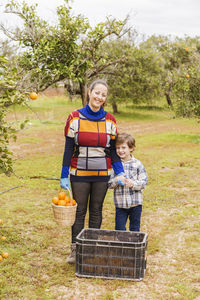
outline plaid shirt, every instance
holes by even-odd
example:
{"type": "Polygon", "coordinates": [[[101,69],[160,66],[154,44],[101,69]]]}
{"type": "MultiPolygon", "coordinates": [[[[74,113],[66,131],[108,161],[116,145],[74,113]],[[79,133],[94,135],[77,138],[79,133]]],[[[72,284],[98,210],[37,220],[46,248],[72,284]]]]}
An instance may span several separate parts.
{"type": "Polygon", "coordinates": [[[129,188],[125,186],[118,185],[114,180],[116,176],[113,170],[108,185],[110,189],[114,189],[114,203],[116,207],[121,208],[129,208],[133,206],[140,205],[142,205],[143,199],[142,191],[145,187],[148,182],[148,179],[146,171],[142,163],[138,160],[132,156],[132,158],[128,161],[124,162],[122,161],[125,173],[126,176],[133,181],[133,187],[129,188]]]}

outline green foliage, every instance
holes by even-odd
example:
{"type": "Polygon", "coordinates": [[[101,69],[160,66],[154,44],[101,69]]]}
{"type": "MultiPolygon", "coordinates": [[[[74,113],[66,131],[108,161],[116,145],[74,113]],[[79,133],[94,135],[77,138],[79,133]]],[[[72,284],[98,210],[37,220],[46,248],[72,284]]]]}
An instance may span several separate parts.
{"type": "MultiPolygon", "coordinates": [[[[11,153],[8,148],[9,142],[11,138],[16,139],[16,129],[11,126],[7,122],[5,118],[8,111],[9,107],[15,104],[22,104],[25,100],[25,94],[22,94],[18,88],[18,81],[19,79],[16,68],[8,68],[8,60],[4,57],[0,55],[0,173],[4,173],[9,174],[12,170],[12,164],[11,153]]],[[[24,125],[22,122],[21,129],[24,125]]]]}
{"type": "Polygon", "coordinates": [[[160,95],[165,95],[169,105],[174,106],[177,115],[187,117],[194,115],[199,117],[200,113],[199,94],[200,70],[200,56],[199,47],[200,41],[198,37],[192,38],[187,37],[184,39],[176,38],[173,40],[168,37],[157,36],[153,36],[141,44],[141,48],[150,49],[154,51],[159,59],[160,69],[158,80],[160,83],[160,95]]]}
{"type": "Polygon", "coordinates": [[[191,56],[193,61],[191,65],[190,64],[187,68],[185,65],[182,72],[186,75],[183,77],[179,77],[175,88],[175,94],[177,98],[175,109],[177,116],[182,116],[187,117],[196,116],[200,117],[200,53],[193,53],[191,56]]]}
{"type": "Polygon", "coordinates": [[[58,25],[53,26],[49,26],[47,22],[39,18],[36,13],[36,6],[28,6],[24,1],[21,5],[14,1],[10,1],[6,8],[8,12],[19,15],[23,22],[23,28],[12,33],[14,37],[24,49],[23,53],[19,58],[19,63],[24,72],[29,73],[29,80],[36,91],[44,90],[49,86],[59,81],[72,80],[79,84],[82,97],[84,101],[85,93],[85,88],[91,79],[105,73],[109,66],[118,64],[123,59],[116,59],[110,56],[102,55],[102,51],[101,45],[108,37],[115,36],[119,38],[130,30],[125,27],[127,19],[121,21],[111,18],[107,18],[105,22],[101,22],[91,29],[87,19],[80,15],[74,17],[71,12],[72,8],[69,4],[70,1],[65,1],[66,4],[57,8],[58,25]]]}
{"type": "Polygon", "coordinates": [[[12,13],[17,14],[22,19],[24,26],[22,30],[17,29],[15,33],[15,39],[18,40],[21,45],[24,49],[23,53],[19,58],[19,63],[21,67],[25,72],[31,74],[29,79],[36,91],[47,89],[46,88],[56,82],[73,76],[73,69],[75,64],[75,60],[78,60],[79,47],[77,41],[85,32],[88,27],[88,23],[83,17],[79,16],[75,17],[71,16],[71,8],[68,6],[62,6],[57,9],[58,23],[56,26],[51,26],[45,21],[39,18],[36,13],[36,5],[32,6],[28,6],[24,1],[22,5],[13,1],[11,1],[7,6],[7,10],[12,13]]]}
{"type": "Polygon", "coordinates": [[[148,103],[159,95],[159,85],[158,76],[160,72],[159,58],[156,53],[149,49],[146,49],[135,45],[135,41],[137,33],[132,31],[129,35],[119,40],[110,40],[104,43],[101,50],[104,54],[118,58],[118,59],[123,58],[122,62],[113,68],[110,68],[108,73],[104,76],[106,77],[110,87],[109,94],[109,100],[113,106],[113,111],[117,113],[117,105],[120,103],[148,103]]]}
{"type": "Polygon", "coordinates": [[[4,40],[0,40],[0,46],[1,44],[0,51],[0,56],[2,56],[6,57],[9,61],[9,63],[13,63],[12,62],[16,57],[17,49],[16,45],[13,45],[10,40],[6,39],[4,40]]]}
{"type": "Polygon", "coordinates": [[[37,16],[36,6],[29,6],[25,1],[21,4],[11,0],[6,7],[7,11],[18,15],[23,21],[23,29],[16,29],[13,33],[14,38],[24,50],[18,57],[18,65],[29,89],[41,91],[59,81],[64,81],[69,91],[76,90],[81,94],[83,106],[85,104],[87,87],[92,80],[98,77],[107,79],[110,86],[110,95],[109,99],[117,113],[117,104],[121,102],[148,103],[153,99],[165,97],[168,105],[175,110],[177,115],[186,116],[194,115],[199,116],[200,112],[199,97],[200,43],[199,38],[191,38],[187,37],[183,39],[177,38],[173,40],[168,36],[152,36],[145,41],[136,45],[136,32],[131,28],[127,27],[127,18],[121,21],[114,18],[108,17],[105,21],[97,24],[93,29],[89,24],[87,19],[80,15],[73,17],[70,1],[65,1],[65,4],[57,8],[58,23],[52,26],[37,16]],[[190,80],[186,79],[185,74],[190,74],[190,80]]]}

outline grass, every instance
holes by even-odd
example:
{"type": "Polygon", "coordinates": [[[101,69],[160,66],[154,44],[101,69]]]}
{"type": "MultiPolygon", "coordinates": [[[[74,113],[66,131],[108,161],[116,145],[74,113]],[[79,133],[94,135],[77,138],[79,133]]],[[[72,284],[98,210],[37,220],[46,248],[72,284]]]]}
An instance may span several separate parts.
{"type": "MultiPolygon", "coordinates": [[[[199,281],[199,201],[200,164],[199,151],[200,134],[199,125],[195,119],[174,119],[172,111],[168,111],[165,107],[123,105],[119,106],[121,113],[116,115],[119,131],[128,131],[134,135],[136,140],[136,149],[134,155],[143,162],[147,170],[149,178],[149,183],[144,192],[144,200],[141,231],[148,233],[147,271],[144,280],[140,282],[117,280],[91,279],[75,277],[74,266],[64,263],[69,252],[70,240],[70,228],[64,228],[56,224],[53,219],[51,207],[51,198],[58,193],[64,143],[63,129],[68,113],[81,106],[80,101],[70,102],[64,97],[43,97],[36,101],[30,102],[31,110],[26,107],[15,107],[8,116],[8,120],[18,127],[19,122],[28,117],[29,123],[24,130],[19,132],[17,142],[10,144],[14,154],[14,165],[15,175],[8,177],[0,174],[0,218],[5,222],[0,228],[0,234],[7,237],[7,241],[0,241],[0,250],[9,252],[9,257],[0,262],[0,299],[5,300],[23,299],[27,300],[38,299],[123,299],[196,299],[200,296],[199,281]]],[[[104,204],[102,228],[114,230],[114,209],[112,191],[108,191],[104,204]]],[[[109,105],[106,110],[112,111],[109,105]]]]}

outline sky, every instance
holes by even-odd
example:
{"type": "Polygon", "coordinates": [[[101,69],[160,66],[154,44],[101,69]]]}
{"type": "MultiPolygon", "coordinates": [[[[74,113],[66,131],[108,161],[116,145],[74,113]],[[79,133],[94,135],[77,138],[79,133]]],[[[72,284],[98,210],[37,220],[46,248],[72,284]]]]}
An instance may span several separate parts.
{"type": "MultiPolygon", "coordinates": [[[[88,18],[91,26],[93,26],[99,22],[105,21],[106,16],[111,15],[118,19],[123,19],[129,14],[129,25],[136,29],[137,32],[147,38],[152,35],[167,35],[183,37],[186,35],[191,37],[200,36],[200,0],[74,0],[71,2],[72,10],[74,15],[81,14],[88,18]]],[[[55,25],[56,15],[56,7],[65,3],[64,0],[25,0],[25,2],[31,4],[38,3],[38,14],[50,23],[55,25]]],[[[7,14],[3,13],[5,4],[8,0],[0,0],[0,22],[1,22],[8,27],[12,27],[12,25],[19,24],[17,19],[7,14]]],[[[21,0],[17,2],[22,2],[21,0]]]]}

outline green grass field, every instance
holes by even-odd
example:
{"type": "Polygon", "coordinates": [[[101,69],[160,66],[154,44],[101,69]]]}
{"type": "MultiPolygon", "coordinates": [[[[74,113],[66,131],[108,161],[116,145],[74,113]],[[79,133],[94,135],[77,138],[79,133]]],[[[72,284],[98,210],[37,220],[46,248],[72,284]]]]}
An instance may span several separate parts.
{"type": "MultiPolygon", "coordinates": [[[[71,102],[61,97],[41,97],[36,101],[30,102],[31,110],[26,107],[21,108],[17,107],[11,110],[8,119],[18,129],[20,121],[27,118],[29,121],[24,130],[19,131],[17,141],[11,143],[11,148],[14,154],[14,175],[8,177],[0,174],[0,218],[4,222],[0,229],[0,236],[7,236],[5,241],[0,240],[0,251],[9,252],[9,257],[0,261],[0,299],[5,300],[21,299],[25,300],[62,299],[95,299],[100,300],[123,299],[200,299],[200,271],[199,267],[200,257],[200,216],[199,212],[200,188],[200,125],[196,119],[180,119],[174,118],[173,112],[163,107],[123,105],[119,106],[120,114],[116,116],[119,131],[127,131],[135,136],[136,144],[135,157],[142,161],[146,168],[149,178],[149,183],[144,192],[144,200],[141,231],[146,232],[148,236],[147,269],[144,280],[139,282],[132,281],[80,278],[76,277],[74,267],[66,263],[66,258],[69,253],[70,239],[70,228],[64,228],[56,224],[53,218],[51,200],[59,191],[59,183],[64,145],[64,125],[69,112],[82,106],[79,100],[71,102]]],[[[106,195],[103,211],[102,229],[114,229],[114,208],[111,190],[106,195]]],[[[106,109],[111,112],[109,105],[106,109]]]]}

